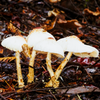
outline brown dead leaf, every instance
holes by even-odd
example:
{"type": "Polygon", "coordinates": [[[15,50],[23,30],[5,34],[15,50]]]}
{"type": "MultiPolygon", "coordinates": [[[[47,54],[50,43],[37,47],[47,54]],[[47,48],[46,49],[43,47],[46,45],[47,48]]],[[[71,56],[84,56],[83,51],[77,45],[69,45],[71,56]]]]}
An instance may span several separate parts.
{"type": "Polygon", "coordinates": [[[94,12],[90,10],[87,8],[85,9],[84,10],[84,14],[89,14],[95,16],[99,16],[100,15],[100,11],[97,7],[96,9],[96,12],[94,12]]]}
{"type": "Polygon", "coordinates": [[[77,83],[75,82],[72,82],[67,84],[71,85],[77,85],[77,83]]]}
{"type": "Polygon", "coordinates": [[[19,0],[18,3],[25,2],[31,2],[33,0],[19,0]]]}
{"type": "Polygon", "coordinates": [[[83,26],[78,22],[79,21],[75,19],[71,20],[65,20],[59,19],[57,22],[60,26],[66,29],[69,28],[78,28],[83,26]]]}
{"type": "Polygon", "coordinates": [[[43,28],[46,30],[50,30],[54,28],[57,20],[56,16],[54,19],[55,20],[47,20],[42,27],[43,28]]]}
{"type": "Polygon", "coordinates": [[[100,89],[94,86],[79,86],[81,87],[72,88],[67,91],[67,93],[76,94],[81,93],[92,92],[94,89],[94,92],[100,92],[100,89]]]}
{"type": "Polygon", "coordinates": [[[9,98],[6,99],[10,100],[14,100],[15,99],[9,98]]]}
{"type": "Polygon", "coordinates": [[[77,32],[80,34],[76,36],[80,37],[79,38],[83,36],[84,34],[82,31],[77,28],[77,32]]]}
{"type": "Polygon", "coordinates": [[[68,89],[70,90],[66,89],[64,89],[60,90],[62,89],[57,89],[57,92],[62,94],[65,93],[66,93],[66,90],[68,94],[73,94],[86,93],[94,91],[95,92],[100,92],[100,89],[98,87],[92,86],[80,86],[78,87],[68,89]]]}
{"type": "Polygon", "coordinates": [[[12,16],[13,16],[13,13],[7,12],[0,12],[1,15],[12,16]]]}
{"type": "Polygon", "coordinates": [[[21,31],[12,24],[12,22],[11,20],[7,28],[12,32],[18,35],[21,35],[21,31]]]}
{"type": "Polygon", "coordinates": [[[0,46],[0,54],[3,54],[3,48],[4,47],[0,46]]]}

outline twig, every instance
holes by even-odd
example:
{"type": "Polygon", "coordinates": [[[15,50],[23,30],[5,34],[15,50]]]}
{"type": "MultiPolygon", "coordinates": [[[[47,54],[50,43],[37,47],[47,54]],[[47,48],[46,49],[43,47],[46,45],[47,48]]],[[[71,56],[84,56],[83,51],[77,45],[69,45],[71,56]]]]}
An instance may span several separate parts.
{"type": "Polygon", "coordinates": [[[98,7],[100,10],[100,6],[98,4],[96,0],[94,0],[95,3],[98,7]]]}
{"type": "Polygon", "coordinates": [[[0,94],[0,96],[3,100],[7,100],[4,96],[0,94]]]}
{"type": "Polygon", "coordinates": [[[50,94],[54,97],[55,100],[57,100],[56,96],[53,94],[52,94],[51,90],[49,90],[50,94]]]}
{"type": "Polygon", "coordinates": [[[69,9],[56,4],[54,4],[54,7],[60,8],[61,10],[70,12],[76,15],[83,17],[82,14],[76,13],[78,12],[73,12],[73,11],[69,9]]]}
{"type": "Polygon", "coordinates": [[[52,10],[53,10],[52,6],[50,6],[50,4],[45,1],[47,0],[43,0],[44,3],[52,10]]]}

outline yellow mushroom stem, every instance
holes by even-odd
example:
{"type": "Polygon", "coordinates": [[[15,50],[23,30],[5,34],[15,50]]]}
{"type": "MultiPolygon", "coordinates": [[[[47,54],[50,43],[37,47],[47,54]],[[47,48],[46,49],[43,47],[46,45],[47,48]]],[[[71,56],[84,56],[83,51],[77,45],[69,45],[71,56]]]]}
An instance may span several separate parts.
{"type": "Polygon", "coordinates": [[[47,69],[49,72],[51,79],[52,84],[54,84],[58,86],[59,86],[59,81],[55,80],[54,74],[51,64],[51,53],[48,52],[47,55],[46,61],[47,69]]]}
{"type": "MultiPolygon", "coordinates": [[[[54,82],[55,80],[56,82],[59,77],[63,69],[71,57],[72,56],[72,52],[69,52],[65,58],[59,66],[54,74],[54,80],[55,78],[54,82]]],[[[52,87],[56,88],[59,87],[55,85],[57,84],[52,84],[52,80],[51,80],[44,86],[46,87],[50,87],[54,86],[52,87]]]]}
{"type": "Polygon", "coordinates": [[[34,65],[35,56],[36,56],[36,51],[34,50],[32,51],[32,54],[30,58],[29,64],[31,67],[29,67],[29,72],[27,76],[28,77],[28,83],[31,83],[34,82],[34,67],[33,67],[34,65]],[[31,67],[32,67],[32,68],[31,67]]]}
{"type": "Polygon", "coordinates": [[[23,44],[22,47],[22,52],[25,56],[26,57],[30,57],[30,49],[27,44],[23,44]]]}
{"type": "Polygon", "coordinates": [[[19,51],[16,51],[16,56],[15,54],[16,58],[16,62],[17,72],[18,80],[18,84],[19,88],[20,88],[24,87],[24,83],[21,70],[20,59],[20,55],[19,51]]]}

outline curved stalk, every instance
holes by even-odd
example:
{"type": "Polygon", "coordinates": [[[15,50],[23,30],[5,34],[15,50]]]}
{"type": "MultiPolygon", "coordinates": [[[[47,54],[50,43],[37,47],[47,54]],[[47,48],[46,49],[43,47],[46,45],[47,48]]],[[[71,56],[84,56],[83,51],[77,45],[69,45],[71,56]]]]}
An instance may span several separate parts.
{"type": "Polygon", "coordinates": [[[48,52],[47,55],[46,61],[47,69],[49,72],[51,79],[52,84],[56,84],[54,85],[59,86],[59,81],[55,80],[54,74],[51,64],[51,53],[48,52]]]}
{"type": "Polygon", "coordinates": [[[28,78],[28,83],[30,83],[34,82],[34,69],[33,65],[34,67],[34,60],[36,55],[36,51],[34,50],[33,49],[32,54],[30,58],[29,65],[33,67],[33,68],[30,67],[29,68],[29,72],[27,76],[28,78]]]}
{"type": "MultiPolygon", "coordinates": [[[[71,57],[72,56],[72,52],[69,52],[65,58],[59,66],[54,74],[54,78],[56,82],[59,77],[63,69],[71,57]]],[[[59,87],[57,85],[53,84],[52,85],[52,80],[51,80],[44,86],[47,87],[52,87],[52,86],[56,88],[59,87]]]]}

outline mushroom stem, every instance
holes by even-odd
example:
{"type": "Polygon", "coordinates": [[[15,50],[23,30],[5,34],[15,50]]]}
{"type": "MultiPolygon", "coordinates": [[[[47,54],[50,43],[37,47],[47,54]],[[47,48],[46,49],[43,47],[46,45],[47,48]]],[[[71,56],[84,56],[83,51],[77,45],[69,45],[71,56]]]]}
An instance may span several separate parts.
{"type": "Polygon", "coordinates": [[[24,86],[24,84],[22,75],[20,62],[20,56],[19,51],[16,51],[16,55],[14,56],[16,56],[16,60],[17,72],[18,80],[18,84],[19,88],[25,87],[24,86]]]}
{"type": "Polygon", "coordinates": [[[27,76],[28,78],[28,83],[34,82],[34,68],[30,68],[33,67],[34,65],[34,60],[36,55],[36,51],[34,50],[33,49],[32,54],[30,58],[29,64],[31,67],[29,67],[29,72],[27,76]]]}
{"type": "MultiPolygon", "coordinates": [[[[59,66],[54,74],[54,78],[55,80],[53,81],[56,81],[59,77],[64,67],[67,63],[71,57],[72,56],[72,52],[69,52],[65,58],[59,66]]],[[[52,84],[52,80],[51,80],[44,86],[47,87],[51,87],[52,86],[56,88],[57,87],[59,87],[54,84],[52,84]]]]}
{"type": "Polygon", "coordinates": [[[52,70],[51,63],[51,53],[48,52],[47,54],[46,63],[48,72],[49,70],[50,76],[51,77],[55,76],[54,75],[53,68],[52,70]]]}
{"type": "Polygon", "coordinates": [[[51,53],[48,52],[47,55],[46,61],[47,69],[49,72],[51,79],[52,84],[56,84],[54,85],[59,86],[59,82],[56,80],[55,79],[53,70],[51,66],[51,53]]]}
{"type": "Polygon", "coordinates": [[[22,47],[23,52],[22,50],[22,52],[25,56],[26,57],[30,57],[30,49],[27,44],[23,44],[22,47]]]}

